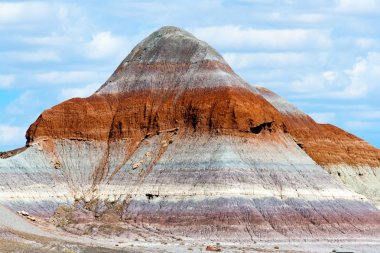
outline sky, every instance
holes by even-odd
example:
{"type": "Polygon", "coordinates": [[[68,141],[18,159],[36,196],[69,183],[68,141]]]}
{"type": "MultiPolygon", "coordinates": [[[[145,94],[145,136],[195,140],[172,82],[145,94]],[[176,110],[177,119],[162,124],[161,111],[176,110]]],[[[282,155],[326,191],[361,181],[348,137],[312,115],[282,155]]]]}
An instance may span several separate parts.
{"type": "Polygon", "coordinates": [[[380,140],[380,0],[197,0],[173,0],[149,1],[141,0],[118,1],[20,1],[0,2],[0,152],[24,146],[26,129],[45,110],[72,97],[85,97],[92,94],[110,75],[136,44],[155,30],[168,24],[186,29],[218,50],[237,73],[251,84],[267,87],[289,101],[321,123],[331,123],[362,138],[379,148],[380,140]]]}

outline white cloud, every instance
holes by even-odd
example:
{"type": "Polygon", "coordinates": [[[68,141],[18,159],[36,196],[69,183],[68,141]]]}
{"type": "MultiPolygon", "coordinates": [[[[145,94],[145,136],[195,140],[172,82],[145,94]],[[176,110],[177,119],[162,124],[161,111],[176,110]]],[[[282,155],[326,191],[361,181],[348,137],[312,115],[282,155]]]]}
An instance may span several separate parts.
{"type": "Polygon", "coordinates": [[[320,102],[311,101],[313,102],[307,102],[304,100],[297,102],[297,105],[304,107],[311,108],[308,110],[312,110],[318,107],[318,108],[322,108],[330,110],[347,110],[352,111],[359,110],[363,110],[363,111],[371,109],[369,105],[363,104],[356,104],[352,103],[348,104],[342,104],[340,100],[338,104],[334,103],[327,103],[319,101],[320,102]]]}
{"type": "Polygon", "coordinates": [[[358,111],[354,113],[355,117],[363,119],[367,119],[374,120],[380,119],[380,111],[378,110],[367,110],[363,111],[358,111]]]}
{"type": "Polygon", "coordinates": [[[304,76],[301,80],[294,81],[291,85],[291,89],[296,92],[303,93],[307,95],[314,96],[319,96],[321,92],[326,92],[324,91],[328,90],[329,80],[324,77],[322,72],[322,74],[308,74],[304,76]]]}
{"type": "Polygon", "coordinates": [[[311,13],[307,14],[303,14],[291,16],[289,18],[297,22],[308,23],[315,23],[324,21],[326,18],[326,16],[322,14],[318,13],[311,13]]]}
{"type": "Polygon", "coordinates": [[[8,88],[12,86],[15,80],[15,76],[13,75],[0,75],[0,88],[8,88]]]}
{"type": "Polygon", "coordinates": [[[27,1],[13,2],[9,1],[0,3],[0,28],[13,30],[18,27],[32,27],[35,29],[40,26],[45,28],[51,25],[58,27],[64,30],[75,30],[84,28],[81,25],[85,18],[76,4],[72,3],[60,3],[56,1],[27,1]]]}
{"type": "Polygon", "coordinates": [[[51,8],[48,3],[36,2],[2,2],[0,5],[0,24],[25,22],[28,21],[45,20],[49,17],[51,17],[51,8]]]}
{"type": "Polygon", "coordinates": [[[321,123],[333,123],[336,117],[336,113],[332,112],[324,112],[322,113],[311,113],[309,114],[316,122],[321,123]]]}
{"type": "Polygon", "coordinates": [[[21,115],[31,111],[40,103],[32,91],[25,91],[16,99],[10,103],[5,107],[5,112],[10,115],[21,115]]]}
{"type": "Polygon", "coordinates": [[[51,51],[44,51],[40,50],[42,51],[30,52],[5,52],[0,54],[1,60],[9,62],[9,61],[24,62],[55,62],[60,61],[60,57],[57,52],[51,51]]]}
{"type": "Polygon", "coordinates": [[[70,38],[66,37],[67,36],[55,35],[52,35],[48,36],[40,36],[42,37],[34,36],[21,36],[16,38],[21,42],[26,44],[37,45],[59,46],[63,46],[68,43],[70,42],[70,38]]]}
{"type": "Polygon", "coordinates": [[[354,98],[367,97],[371,91],[375,91],[376,88],[378,88],[378,80],[380,80],[380,53],[369,53],[366,58],[358,60],[355,64],[352,69],[345,71],[345,74],[347,74],[351,81],[341,92],[337,92],[333,93],[338,97],[349,98],[354,98]]]}
{"type": "Polygon", "coordinates": [[[292,90],[298,92],[303,93],[307,96],[314,97],[321,97],[349,99],[362,98],[377,94],[380,90],[378,83],[380,79],[380,53],[374,52],[368,53],[367,57],[357,59],[351,69],[336,71],[328,71],[317,74],[309,74],[305,76],[300,80],[293,82],[291,86],[292,90]]]}
{"type": "Polygon", "coordinates": [[[269,16],[271,20],[273,20],[281,22],[291,22],[310,23],[316,23],[324,21],[327,17],[326,15],[319,13],[307,13],[301,14],[278,12],[274,12],[269,15],[269,16]]]}
{"type": "Polygon", "coordinates": [[[339,0],[337,4],[336,10],[339,12],[348,13],[358,13],[356,14],[363,13],[371,13],[379,11],[380,5],[379,6],[379,1],[375,0],[339,0]]]}
{"type": "Polygon", "coordinates": [[[80,83],[98,82],[100,83],[105,80],[106,76],[105,73],[93,71],[64,71],[62,72],[54,71],[52,72],[48,72],[36,74],[36,80],[43,83],[56,84],[80,83]]]}
{"type": "Polygon", "coordinates": [[[12,144],[23,143],[25,143],[25,139],[26,127],[11,126],[9,125],[4,124],[0,124],[0,147],[12,144]]]}
{"type": "Polygon", "coordinates": [[[87,97],[91,95],[99,88],[99,84],[90,84],[82,88],[66,88],[61,90],[60,92],[59,99],[61,100],[65,100],[76,97],[87,97]]]}
{"type": "Polygon", "coordinates": [[[327,71],[323,73],[322,74],[323,78],[328,81],[331,82],[335,81],[337,77],[337,74],[333,71],[327,71]]]}
{"type": "Polygon", "coordinates": [[[88,58],[93,59],[100,59],[109,57],[115,55],[118,51],[123,49],[124,39],[120,37],[116,37],[112,35],[110,31],[106,31],[108,32],[100,32],[92,36],[92,40],[88,43],[84,46],[86,46],[85,51],[88,58]]]}
{"type": "Polygon", "coordinates": [[[243,48],[251,48],[258,49],[262,48],[277,49],[298,49],[306,47],[321,48],[329,47],[331,43],[330,32],[326,30],[308,29],[260,29],[244,28],[237,26],[228,25],[226,26],[216,26],[193,29],[194,34],[201,39],[204,40],[217,47],[238,49],[243,48]]]}
{"type": "Polygon", "coordinates": [[[376,122],[364,121],[347,121],[349,122],[345,122],[345,128],[349,129],[350,130],[364,130],[373,129],[377,124],[376,122]]]}
{"type": "Polygon", "coordinates": [[[242,69],[251,67],[255,66],[264,67],[269,67],[273,68],[287,66],[287,67],[292,66],[296,66],[309,63],[312,58],[312,56],[305,53],[283,52],[285,53],[226,53],[222,55],[228,63],[234,68],[238,69],[242,69]]]}
{"type": "Polygon", "coordinates": [[[380,43],[379,42],[379,41],[372,38],[357,38],[355,41],[355,42],[361,49],[368,50],[368,49],[378,47],[380,43]]]}
{"type": "Polygon", "coordinates": [[[268,68],[263,71],[260,69],[257,70],[253,68],[254,69],[248,69],[248,74],[246,79],[251,81],[250,82],[250,83],[255,84],[259,84],[260,86],[264,86],[268,88],[275,88],[273,87],[279,88],[284,85],[284,79],[282,78],[288,74],[285,68],[268,68]],[[248,76],[251,75],[252,77],[248,76]]]}

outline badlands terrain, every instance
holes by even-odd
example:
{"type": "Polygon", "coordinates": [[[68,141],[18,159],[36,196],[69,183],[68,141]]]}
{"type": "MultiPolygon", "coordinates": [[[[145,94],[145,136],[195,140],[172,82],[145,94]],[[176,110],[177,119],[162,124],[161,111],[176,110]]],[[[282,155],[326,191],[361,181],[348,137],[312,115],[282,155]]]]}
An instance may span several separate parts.
{"type": "Polygon", "coordinates": [[[213,48],[184,30],[174,27],[163,27],[150,35],[136,46],[104,84],[91,97],[70,99],[43,112],[26,132],[26,147],[0,154],[0,252],[198,252],[221,249],[225,252],[330,252],[334,251],[380,252],[380,169],[380,151],[363,140],[332,125],[320,124],[268,89],[252,86],[240,78],[213,48]]]}

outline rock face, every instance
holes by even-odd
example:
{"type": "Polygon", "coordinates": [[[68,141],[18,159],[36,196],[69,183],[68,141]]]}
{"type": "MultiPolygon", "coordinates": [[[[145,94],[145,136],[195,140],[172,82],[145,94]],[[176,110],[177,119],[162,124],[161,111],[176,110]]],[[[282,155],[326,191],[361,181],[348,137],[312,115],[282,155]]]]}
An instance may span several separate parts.
{"type": "Polygon", "coordinates": [[[281,112],[288,130],[295,140],[305,151],[309,156],[339,181],[343,182],[347,187],[356,192],[364,195],[372,201],[376,206],[380,207],[380,179],[379,175],[380,169],[380,151],[363,140],[332,125],[326,124],[318,124],[307,115],[303,113],[288,103],[272,92],[264,88],[257,87],[253,88],[254,92],[261,95],[281,112]]]}
{"type": "Polygon", "coordinates": [[[215,50],[187,32],[175,27],[163,27],[138,44],[97,92],[88,98],[74,98],[43,112],[27,131],[27,149],[11,157],[0,160],[0,203],[14,210],[26,210],[32,215],[62,221],[62,210],[69,210],[65,217],[72,217],[75,223],[102,222],[118,222],[126,224],[140,224],[171,233],[194,237],[251,240],[258,238],[277,238],[308,237],[319,238],[363,236],[378,236],[380,232],[380,211],[375,206],[380,196],[380,182],[377,176],[380,160],[380,151],[361,140],[333,126],[317,124],[309,117],[267,89],[248,85],[235,73],[215,50]]]}

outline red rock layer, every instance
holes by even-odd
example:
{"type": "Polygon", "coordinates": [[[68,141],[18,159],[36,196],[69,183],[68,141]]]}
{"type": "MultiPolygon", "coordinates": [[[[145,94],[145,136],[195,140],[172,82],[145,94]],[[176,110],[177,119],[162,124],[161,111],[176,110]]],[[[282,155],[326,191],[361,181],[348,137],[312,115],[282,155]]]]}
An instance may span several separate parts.
{"type": "Polygon", "coordinates": [[[107,94],[95,94],[85,99],[75,98],[62,103],[42,113],[38,119],[30,127],[27,132],[28,144],[39,139],[109,140],[131,138],[139,140],[150,134],[169,129],[176,128],[199,131],[233,133],[255,131],[256,126],[258,130],[262,128],[287,130],[294,137],[296,142],[320,165],[340,164],[359,165],[368,165],[372,167],[380,167],[380,151],[363,140],[334,126],[326,124],[318,124],[308,116],[304,114],[282,114],[278,111],[262,97],[244,88],[220,87],[222,88],[185,90],[184,92],[155,90],[137,91],[113,95],[107,94]]]}
{"type": "Polygon", "coordinates": [[[343,164],[347,164],[355,166],[366,165],[373,167],[380,167],[380,151],[363,140],[335,126],[328,124],[318,124],[308,116],[301,116],[285,116],[286,124],[291,135],[294,136],[297,142],[306,152],[310,156],[320,165],[343,164]]]}
{"type": "Polygon", "coordinates": [[[269,131],[283,131],[284,126],[281,114],[262,97],[244,88],[223,87],[211,89],[193,89],[178,93],[176,91],[168,92],[157,90],[136,91],[114,95],[104,94],[96,94],[84,99],[77,98],[69,100],[43,112],[27,131],[28,145],[40,139],[109,140],[131,138],[140,140],[147,135],[170,129],[177,128],[184,130],[203,132],[228,133],[250,132],[257,133],[262,130],[269,131]]]}
{"type": "Polygon", "coordinates": [[[310,117],[296,108],[268,89],[260,87],[254,87],[254,91],[264,97],[281,112],[288,131],[293,136],[295,140],[305,151],[312,158],[320,165],[348,164],[354,166],[361,166],[380,167],[380,150],[367,143],[367,142],[335,126],[328,124],[318,124],[310,117]]]}

